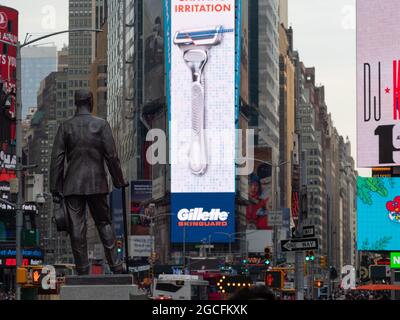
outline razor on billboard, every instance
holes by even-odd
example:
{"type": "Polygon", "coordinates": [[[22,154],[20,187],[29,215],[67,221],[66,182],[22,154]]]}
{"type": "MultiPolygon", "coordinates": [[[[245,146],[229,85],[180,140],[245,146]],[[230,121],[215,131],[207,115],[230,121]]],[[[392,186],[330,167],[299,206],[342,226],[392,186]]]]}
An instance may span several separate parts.
{"type": "Polygon", "coordinates": [[[358,167],[374,167],[400,165],[400,144],[398,138],[400,131],[399,121],[400,117],[400,52],[398,44],[400,33],[398,26],[400,15],[400,2],[396,0],[377,1],[373,0],[358,0],[357,5],[357,115],[358,167]]]}
{"type": "Polygon", "coordinates": [[[359,251],[396,251],[400,250],[400,178],[366,178],[358,177],[357,184],[358,191],[357,194],[357,214],[358,225],[357,223],[358,241],[357,243],[359,251]]]}
{"type": "Polygon", "coordinates": [[[220,233],[230,234],[234,232],[235,188],[235,156],[237,100],[239,72],[235,67],[240,58],[235,52],[237,43],[236,38],[235,0],[229,0],[218,2],[208,0],[197,0],[186,2],[170,0],[165,7],[165,15],[167,35],[167,76],[171,166],[171,205],[173,216],[171,220],[171,242],[199,243],[205,238],[211,237],[212,242],[229,242],[230,238],[220,233]]]}

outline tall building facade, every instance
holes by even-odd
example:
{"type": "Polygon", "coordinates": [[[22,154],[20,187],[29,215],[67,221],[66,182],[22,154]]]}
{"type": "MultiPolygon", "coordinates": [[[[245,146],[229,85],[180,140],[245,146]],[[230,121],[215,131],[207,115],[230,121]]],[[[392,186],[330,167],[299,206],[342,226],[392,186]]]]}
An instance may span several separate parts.
{"type": "Polygon", "coordinates": [[[286,30],[283,24],[280,24],[279,29],[280,57],[280,104],[279,108],[280,128],[280,158],[279,156],[280,163],[286,163],[280,167],[280,175],[279,180],[281,193],[279,206],[283,208],[292,208],[292,172],[294,164],[293,154],[295,147],[295,139],[296,135],[295,128],[295,72],[295,68],[292,57],[291,30],[286,30]]]}
{"type": "Polygon", "coordinates": [[[45,262],[50,264],[59,263],[73,263],[72,253],[69,244],[69,240],[67,236],[57,231],[52,220],[54,205],[50,193],[49,182],[50,162],[53,142],[60,123],[69,117],[68,98],[68,74],[65,72],[52,72],[47,77],[42,80],[37,97],[37,102],[38,108],[30,120],[30,127],[25,136],[25,151],[28,163],[37,165],[33,172],[43,176],[44,202],[39,210],[40,212],[40,245],[44,250],[45,258],[45,262]]]}
{"type": "Polygon", "coordinates": [[[94,109],[93,114],[107,120],[107,51],[107,45],[108,29],[107,20],[105,20],[101,26],[102,32],[97,34],[95,38],[95,43],[94,58],[91,65],[90,82],[90,89],[93,94],[94,104],[94,109]]]}
{"type": "MultiPolygon", "coordinates": [[[[319,243],[319,249],[315,251],[317,259],[321,256],[326,256],[328,265],[335,268],[339,274],[342,267],[347,264],[355,265],[357,261],[356,246],[356,180],[357,174],[351,154],[351,146],[349,141],[345,141],[334,125],[325,100],[325,87],[316,85],[316,68],[306,68],[300,58],[299,52],[294,51],[293,56],[295,71],[295,115],[296,119],[295,130],[299,137],[301,179],[300,180],[300,197],[304,193],[307,205],[299,208],[303,224],[315,226],[315,235],[319,243]]],[[[314,273],[322,278],[328,278],[328,269],[321,267],[317,262],[314,273]]],[[[295,181],[295,171],[293,170],[292,188],[298,187],[295,181]]],[[[339,277],[336,281],[340,281],[339,277]]]]}
{"type": "MultiPolygon", "coordinates": [[[[279,19],[279,1],[275,0],[250,1],[248,6],[249,16],[249,38],[248,42],[249,50],[249,104],[251,108],[249,115],[249,129],[255,129],[255,146],[272,148],[272,163],[277,166],[279,159],[279,19]]],[[[278,207],[276,200],[273,200],[273,206],[278,207]]],[[[274,193],[279,191],[274,185],[274,193]]]]}
{"type": "MultiPolygon", "coordinates": [[[[128,67],[133,64],[134,52],[134,32],[128,32],[132,27],[128,28],[127,25],[131,25],[134,23],[135,5],[134,1],[127,0],[121,1],[112,0],[108,2],[108,29],[107,94],[107,117],[113,132],[115,140],[118,141],[117,149],[121,162],[122,169],[127,180],[133,180],[137,174],[137,167],[134,160],[134,149],[136,145],[134,139],[134,132],[135,128],[132,120],[133,98],[127,94],[134,91],[134,79],[126,76],[128,67]]],[[[135,108],[139,108],[136,104],[135,108]]]]}
{"type": "MultiPolygon", "coordinates": [[[[91,32],[71,32],[69,35],[68,71],[68,99],[69,115],[72,116],[74,108],[74,94],[76,90],[83,89],[89,89],[89,82],[90,66],[92,58],[92,38],[95,35],[91,32]]],[[[69,29],[83,28],[92,29],[92,0],[69,0],[69,29]]]]}
{"type": "Polygon", "coordinates": [[[28,46],[30,47],[25,47],[21,50],[22,64],[22,84],[23,88],[22,95],[22,104],[23,108],[22,113],[23,118],[27,115],[29,107],[37,107],[37,95],[41,81],[51,72],[57,71],[57,49],[54,45],[49,47],[43,46],[28,46]]]}

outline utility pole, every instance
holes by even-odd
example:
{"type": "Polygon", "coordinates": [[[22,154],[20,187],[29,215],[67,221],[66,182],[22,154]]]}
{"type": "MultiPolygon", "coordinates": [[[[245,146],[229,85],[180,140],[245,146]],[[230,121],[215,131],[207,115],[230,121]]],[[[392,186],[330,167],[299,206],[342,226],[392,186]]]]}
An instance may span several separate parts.
{"type": "MultiPolygon", "coordinates": [[[[19,41],[16,46],[17,52],[17,59],[16,82],[17,89],[16,90],[16,151],[17,165],[16,165],[18,185],[18,190],[16,210],[16,271],[22,264],[22,247],[21,238],[23,223],[23,213],[22,206],[24,201],[23,196],[23,178],[22,149],[22,100],[21,85],[22,73],[21,69],[22,64],[21,59],[21,45],[19,41]]],[[[21,288],[19,284],[16,284],[16,299],[21,301],[21,288]]]]}
{"type": "Polygon", "coordinates": [[[153,283],[154,276],[154,268],[155,250],[155,238],[154,227],[154,223],[153,218],[150,223],[150,227],[151,241],[152,241],[151,246],[151,250],[150,269],[150,277],[152,280],[153,283]]]}
{"type": "MultiPolygon", "coordinates": [[[[273,266],[277,268],[278,252],[278,239],[277,234],[278,228],[276,224],[276,222],[273,227],[273,243],[274,247],[273,258],[273,266]]],[[[274,165],[271,166],[274,168],[274,174],[273,172],[275,182],[274,191],[275,198],[274,203],[274,210],[276,215],[278,211],[278,166],[274,165]]]]}
{"type": "Polygon", "coordinates": [[[186,260],[186,256],[185,258],[186,252],[186,227],[184,224],[183,231],[183,259],[182,268],[183,272],[184,272],[186,265],[185,266],[186,260]]]}
{"type": "MultiPolygon", "coordinates": [[[[296,300],[304,300],[304,263],[305,259],[303,251],[295,251],[295,280],[296,296],[296,300]]],[[[296,237],[302,236],[303,220],[303,213],[304,209],[308,210],[308,202],[304,203],[304,198],[303,196],[305,191],[304,188],[300,190],[299,209],[299,213],[297,229],[295,232],[296,237]]]]}

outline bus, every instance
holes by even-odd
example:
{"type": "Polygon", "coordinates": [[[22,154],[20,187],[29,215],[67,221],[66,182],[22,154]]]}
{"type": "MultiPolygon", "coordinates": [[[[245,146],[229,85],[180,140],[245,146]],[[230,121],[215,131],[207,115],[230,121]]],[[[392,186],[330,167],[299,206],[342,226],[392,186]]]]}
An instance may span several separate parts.
{"type": "Polygon", "coordinates": [[[164,274],[155,279],[154,278],[152,299],[157,300],[207,300],[208,298],[207,290],[209,282],[204,280],[201,276],[191,275],[180,275],[164,274]]]}

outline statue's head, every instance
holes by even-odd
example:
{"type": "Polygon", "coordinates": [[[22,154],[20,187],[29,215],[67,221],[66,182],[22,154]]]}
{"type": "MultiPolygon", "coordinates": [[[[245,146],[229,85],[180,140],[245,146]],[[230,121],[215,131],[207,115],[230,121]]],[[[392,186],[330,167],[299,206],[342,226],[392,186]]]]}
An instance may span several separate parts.
{"type": "Polygon", "coordinates": [[[75,91],[75,104],[79,110],[81,108],[85,108],[89,111],[92,112],[93,110],[93,95],[90,91],[86,90],[79,90],[75,91]]]}

